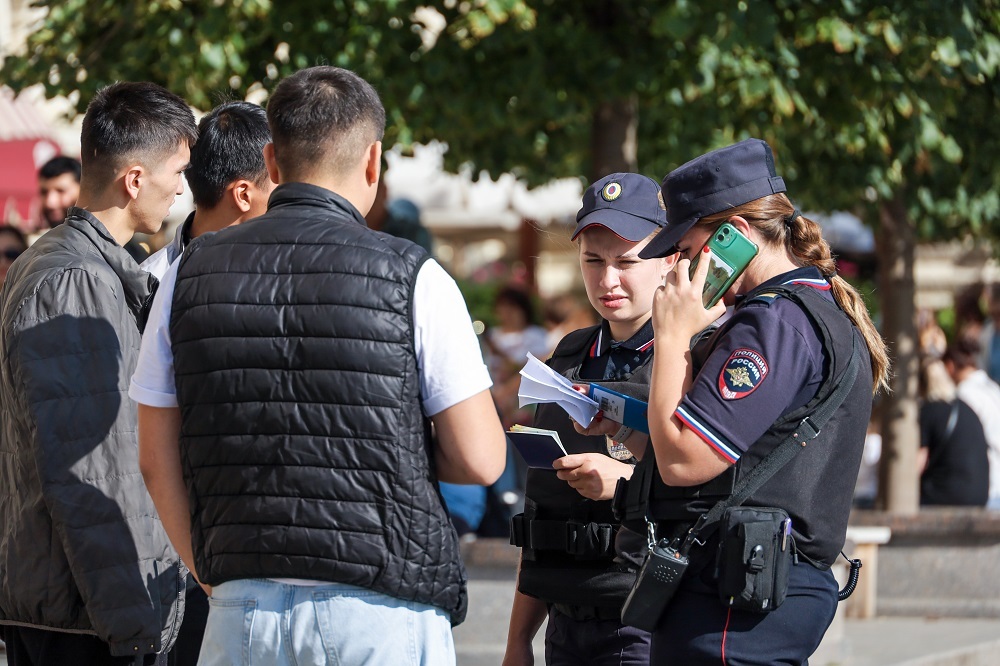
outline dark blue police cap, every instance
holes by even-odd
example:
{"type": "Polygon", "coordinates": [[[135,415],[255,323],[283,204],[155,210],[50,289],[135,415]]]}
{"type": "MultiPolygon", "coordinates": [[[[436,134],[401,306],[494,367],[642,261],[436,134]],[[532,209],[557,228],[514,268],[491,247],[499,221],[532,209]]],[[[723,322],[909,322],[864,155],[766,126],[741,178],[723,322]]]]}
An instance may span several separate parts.
{"type": "Polygon", "coordinates": [[[642,258],[660,257],[672,253],[676,244],[699,219],[769,195],[786,191],[783,179],[776,175],[772,152],[769,145],[760,139],[747,139],[736,144],[707,153],[688,162],[669,173],[662,183],[662,195],[666,205],[667,225],[638,255],[642,258]]]}
{"type": "Polygon", "coordinates": [[[655,181],[643,175],[632,173],[615,173],[604,177],[589,186],[584,194],[582,206],[577,215],[577,225],[572,235],[573,240],[585,229],[594,225],[599,225],[607,228],[623,239],[634,242],[638,242],[666,225],[666,216],[659,198],[659,187],[655,181]]]}

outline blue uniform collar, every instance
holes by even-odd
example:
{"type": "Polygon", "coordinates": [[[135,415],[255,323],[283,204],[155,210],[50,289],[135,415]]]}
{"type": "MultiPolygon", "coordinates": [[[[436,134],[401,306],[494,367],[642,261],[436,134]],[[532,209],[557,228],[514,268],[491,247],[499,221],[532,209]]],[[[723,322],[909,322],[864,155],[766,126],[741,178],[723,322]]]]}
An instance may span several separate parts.
{"type": "Polygon", "coordinates": [[[623,348],[632,351],[645,352],[653,346],[653,328],[651,318],[632,336],[627,340],[617,342],[613,341],[610,329],[610,323],[606,320],[602,320],[598,334],[590,348],[588,356],[592,358],[603,356],[613,349],[623,348]]]}
{"type": "MultiPolygon", "coordinates": [[[[829,291],[831,287],[830,283],[815,266],[807,266],[780,274],[762,283],[749,293],[759,293],[767,288],[782,285],[804,284],[823,291],[829,291]]],[[[741,294],[736,296],[736,306],[740,305],[749,294],[741,294]]]]}

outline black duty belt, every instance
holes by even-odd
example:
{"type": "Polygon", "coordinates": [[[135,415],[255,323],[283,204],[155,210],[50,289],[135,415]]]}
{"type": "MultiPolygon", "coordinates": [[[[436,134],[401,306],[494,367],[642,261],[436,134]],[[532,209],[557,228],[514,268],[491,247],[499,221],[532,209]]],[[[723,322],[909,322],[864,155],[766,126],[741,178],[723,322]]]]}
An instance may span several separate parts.
{"type": "Polygon", "coordinates": [[[511,517],[511,532],[510,543],[516,546],[536,550],[555,550],[583,557],[604,557],[614,554],[614,542],[617,525],[606,523],[529,519],[522,513],[511,517]]]}

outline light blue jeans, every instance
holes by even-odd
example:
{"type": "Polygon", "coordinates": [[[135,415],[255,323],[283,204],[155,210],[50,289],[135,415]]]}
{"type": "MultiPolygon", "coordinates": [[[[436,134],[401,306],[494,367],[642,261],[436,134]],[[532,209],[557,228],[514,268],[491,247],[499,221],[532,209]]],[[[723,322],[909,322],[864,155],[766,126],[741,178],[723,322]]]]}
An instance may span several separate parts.
{"type": "Polygon", "coordinates": [[[397,599],[365,588],[335,583],[319,586],[298,586],[260,579],[229,581],[213,588],[208,619],[198,666],[305,666],[310,665],[363,666],[445,666],[455,664],[455,652],[449,617],[443,610],[428,605],[397,599]]]}

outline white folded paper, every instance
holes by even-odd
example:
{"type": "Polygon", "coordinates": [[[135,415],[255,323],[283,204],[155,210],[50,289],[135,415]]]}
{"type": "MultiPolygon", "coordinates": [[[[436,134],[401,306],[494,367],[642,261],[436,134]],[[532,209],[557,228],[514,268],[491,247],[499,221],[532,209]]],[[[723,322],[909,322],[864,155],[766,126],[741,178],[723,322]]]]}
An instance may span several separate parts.
{"type": "Polygon", "coordinates": [[[572,419],[583,426],[588,426],[598,411],[598,403],[572,388],[573,384],[562,375],[556,372],[528,352],[527,356],[528,362],[520,371],[521,379],[518,394],[520,408],[530,404],[543,403],[556,403],[564,409],[572,419]]]}

